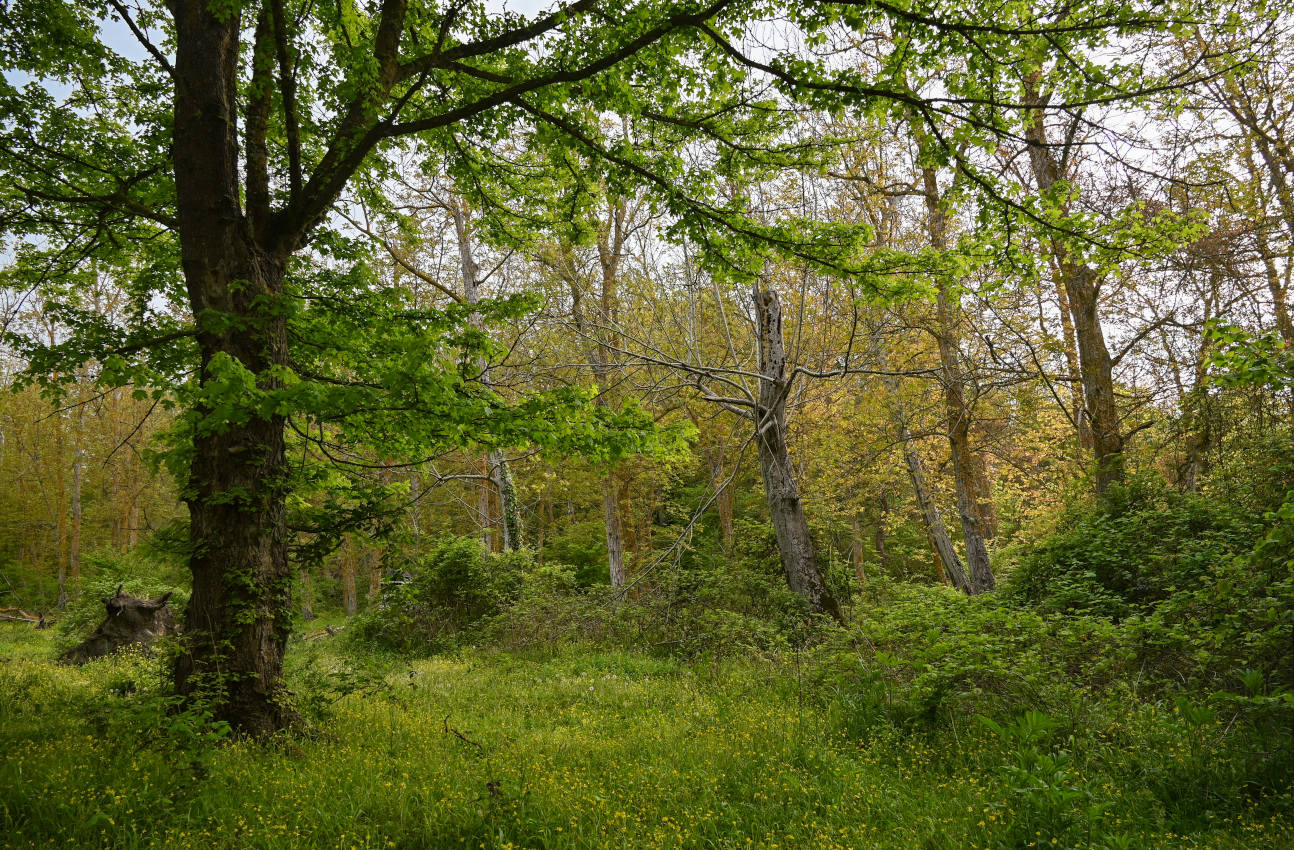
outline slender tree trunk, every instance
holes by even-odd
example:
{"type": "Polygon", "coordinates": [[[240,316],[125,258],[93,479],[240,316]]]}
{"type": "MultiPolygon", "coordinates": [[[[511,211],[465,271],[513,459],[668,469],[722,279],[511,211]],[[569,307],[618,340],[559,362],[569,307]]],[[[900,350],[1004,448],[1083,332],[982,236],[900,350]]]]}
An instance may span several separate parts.
{"type": "MultiPolygon", "coordinates": [[[[478,490],[478,508],[484,544],[492,551],[517,549],[520,545],[519,515],[516,503],[515,487],[503,453],[496,449],[485,454],[487,482],[482,482],[478,490]],[[499,505],[499,535],[492,540],[493,521],[490,509],[491,490],[499,505]]],[[[473,251],[470,211],[465,203],[455,203],[450,206],[459,249],[461,275],[463,279],[464,302],[475,307],[480,299],[480,270],[473,251]]],[[[478,363],[483,382],[489,387],[488,364],[482,359],[478,363]]],[[[474,317],[473,324],[480,329],[481,323],[479,317],[474,317]]]]}
{"type": "MultiPolygon", "coordinates": [[[[67,575],[68,559],[68,517],[66,469],[63,465],[65,457],[66,441],[62,417],[54,419],[54,445],[55,469],[53,498],[47,501],[52,518],[56,536],[55,556],[56,561],[57,595],[56,607],[62,611],[68,603],[67,575]]],[[[51,335],[51,345],[55,341],[51,335]]]]}
{"type": "Polygon", "coordinates": [[[301,603],[301,616],[304,621],[309,621],[314,619],[313,605],[312,581],[312,577],[308,569],[303,569],[299,571],[300,581],[301,603]]]}
{"type": "Polygon", "coordinates": [[[409,472],[410,500],[411,504],[409,509],[406,513],[412,534],[416,538],[421,536],[419,513],[419,503],[423,487],[421,473],[419,467],[412,467],[409,472]]]}
{"type": "MultiPolygon", "coordinates": [[[[574,264],[570,248],[563,249],[559,271],[567,281],[572,297],[572,317],[578,333],[593,341],[591,348],[592,370],[600,391],[596,405],[609,406],[608,394],[612,368],[614,332],[618,309],[618,274],[633,213],[622,199],[611,198],[607,219],[598,236],[597,249],[601,273],[600,288],[595,314],[596,325],[592,326],[583,306],[582,282],[574,264]]],[[[612,586],[622,586],[625,579],[623,530],[620,515],[618,490],[613,468],[602,482],[606,542],[608,554],[608,576],[612,586]]]]}
{"type": "Polygon", "coordinates": [[[608,475],[603,481],[603,508],[608,556],[610,584],[614,587],[622,587],[625,583],[623,537],[623,530],[620,515],[617,487],[612,476],[608,475]]]}
{"type": "Polygon", "coordinates": [[[488,454],[491,465],[491,477],[498,495],[500,510],[500,528],[503,550],[513,551],[522,547],[522,533],[514,480],[506,457],[502,451],[496,450],[488,454]]]}
{"type": "Polygon", "coordinates": [[[755,418],[755,438],[767,502],[786,578],[790,588],[804,598],[814,613],[828,614],[839,621],[843,620],[839,605],[824,582],[793,471],[787,444],[786,403],[789,383],[783,337],[780,302],[777,293],[756,283],[752,291],[758,333],[760,389],[755,418]]]}
{"type": "Polygon", "coordinates": [[[725,555],[731,554],[734,537],[734,498],[733,489],[725,467],[725,447],[721,444],[716,448],[711,473],[716,489],[716,503],[719,521],[721,547],[725,555]]]}
{"type": "MultiPolygon", "coordinates": [[[[594,372],[600,391],[597,403],[602,406],[609,406],[608,393],[612,371],[612,351],[610,345],[618,312],[618,273],[623,256],[627,209],[623,200],[613,199],[607,223],[598,240],[598,257],[602,274],[597,313],[599,327],[593,330],[597,339],[593,358],[594,372]]],[[[609,580],[613,587],[623,586],[625,582],[623,527],[620,514],[619,492],[614,469],[609,469],[603,483],[603,497],[609,567],[609,580]]]]}
{"type": "Polygon", "coordinates": [[[1294,350],[1294,322],[1291,318],[1287,288],[1277,267],[1276,260],[1267,234],[1261,222],[1255,226],[1255,234],[1260,256],[1264,265],[1265,278],[1272,300],[1276,327],[1287,347],[1294,350]]]}
{"type": "Polygon", "coordinates": [[[900,433],[905,461],[928,537],[935,555],[942,566],[946,577],[955,588],[969,594],[975,592],[943,522],[941,514],[928,481],[924,467],[896,394],[895,421],[900,433]]]}
{"type": "Polygon", "coordinates": [[[867,579],[865,564],[865,559],[863,537],[863,526],[862,517],[856,514],[852,519],[851,552],[851,562],[858,580],[862,583],[866,583],[867,579]]]}
{"type": "Polygon", "coordinates": [[[366,559],[368,563],[368,592],[366,602],[368,607],[374,606],[380,597],[383,574],[382,568],[381,553],[375,549],[366,552],[366,559]]]}
{"type": "Polygon", "coordinates": [[[80,564],[83,517],[82,489],[85,451],[82,445],[83,417],[84,405],[78,405],[74,421],[72,477],[70,498],[71,506],[71,517],[69,533],[68,558],[68,575],[74,587],[79,581],[81,570],[80,564]]]}
{"type": "Polygon", "coordinates": [[[358,612],[357,585],[357,563],[359,556],[358,545],[353,538],[349,538],[341,550],[340,569],[342,584],[342,597],[343,609],[347,617],[354,617],[358,612]]]}
{"type": "MultiPolygon", "coordinates": [[[[936,334],[940,358],[948,440],[950,444],[957,503],[969,571],[969,593],[980,593],[993,589],[995,582],[986,545],[979,526],[980,509],[975,491],[976,467],[970,442],[971,411],[965,396],[966,377],[956,343],[957,321],[949,292],[950,286],[945,274],[937,275],[936,334]]],[[[932,247],[941,252],[947,251],[947,223],[934,168],[926,167],[923,172],[928,231],[932,247]]]]}
{"type": "Polygon", "coordinates": [[[883,574],[887,574],[889,570],[889,557],[887,549],[886,521],[889,511],[888,491],[883,484],[877,498],[877,519],[874,536],[874,545],[877,553],[878,565],[883,574]]]}
{"type": "MultiPolygon", "coordinates": [[[[1092,266],[1073,262],[1062,240],[1051,238],[1051,249],[1071,311],[1076,336],[1085,407],[1092,434],[1092,447],[1096,470],[1095,479],[1097,492],[1103,493],[1112,485],[1122,480],[1125,474],[1124,439],[1121,431],[1112,375],[1113,365],[1109,354],[1099,316],[1100,276],[1092,266]]],[[[1037,109],[1025,133],[1032,167],[1040,195],[1050,195],[1065,178],[1061,165],[1048,141],[1041,108],[1037,109]]],[[[1026,93],[1031,102],[1041,104],[1042,100],[1034,89],[1026,93]]]]}
{"type": "Polygon", "coordinates": [[[477,498],[476,514],[480,537],[487,551],[494,551],[493,538],[493,520],[491,506],[491,492],[494,486],[489,473],[489,459],[487,454],[477,461],[477,469],[479,476],[473,483],[477,498]]]}
{"type": "MultiPolygon", "coordinates": [[[[1059,268],[1052,257],[1052,269],[1055,276],[1055,286],[1062,332],[1062,346],[1065,357],[1070,395],[1070,416],[1074,426],[1080,451],[1090,455],[1094,449],[1093,435],[1086,411],[1075,327],[1069,299],[1059,268]]],[[[1041,309],[1040,322],[1044,321],[1041,309]]]]}

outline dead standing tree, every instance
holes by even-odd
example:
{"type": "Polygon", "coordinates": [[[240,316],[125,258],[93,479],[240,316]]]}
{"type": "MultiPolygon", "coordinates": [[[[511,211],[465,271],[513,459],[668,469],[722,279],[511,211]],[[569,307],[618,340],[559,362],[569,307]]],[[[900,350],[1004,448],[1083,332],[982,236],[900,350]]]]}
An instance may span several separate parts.
{"type": "MultiPolygon", "coordinates": [[[[615,351],[626,361],[683,377],[702,400],[715,404],[747,423],[757,449],[765,495],[787,585],[804,599],[810,611],[842,620],[840,606],[824,579],[808,524],[788,444],[788,408],[800,377],[840,377],[849,369],[822,373],[791,363],[784,340],[782,307],[778,294],[764,279],[751,284],[749,310],[754,332],[753,355],[741,356],[734,341],[728,313],[730,303],[714,280],[709,288],[714,298],[714,314],[709,316],[697,279],[684,286],[687,319],[674,318],[676,325],[662,330],[656,340],[617,325],[615,351]],[[716,342],[725,349],[721,356],[709,350],[709,344],[716,342]],[[665,346],[678,344],[683,337],[684,354],[665,346]],[[699,326],[711,322],[717,325],[710,334],[699,326]]],[[[657,321],[666,321],[675,304],[667,298],[653,311],[657,321]]],[[[729,484],[716,480],[716,490],[729,484]]]]}

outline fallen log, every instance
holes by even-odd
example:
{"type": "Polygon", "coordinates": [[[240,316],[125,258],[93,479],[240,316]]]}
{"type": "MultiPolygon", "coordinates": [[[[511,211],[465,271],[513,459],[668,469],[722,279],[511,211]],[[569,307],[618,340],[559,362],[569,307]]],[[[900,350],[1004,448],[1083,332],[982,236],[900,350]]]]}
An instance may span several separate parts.
{"type": "Polygon", "coordinates": [[[328,625],[322,630],[318,632],[305,636],[304,640],[316,640],[325,637],[331,637],[343,630],[344,626],[334,626],[328,625]]]}
{"type": "Polygon", "coordinates": [[[20,608],[12,607],[0,608],[0,621],[11,622],[28,622],[33,624],[35,628],[40,629],[46,628],[51,624],[42,611],[34,615],[20,608]]]}

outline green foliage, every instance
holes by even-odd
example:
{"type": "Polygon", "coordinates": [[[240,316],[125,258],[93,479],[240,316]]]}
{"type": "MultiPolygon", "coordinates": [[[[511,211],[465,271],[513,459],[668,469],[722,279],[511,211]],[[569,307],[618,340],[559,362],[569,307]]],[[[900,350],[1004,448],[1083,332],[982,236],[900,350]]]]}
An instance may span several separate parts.
{"type": "Polygon", "coordinates": [[[1275,690],[1294,688],[1294,658],[1289,649],[1294,642],[1294,493],[1287,501],[1266,517],[1268,527],[1251,551],[1233,557],[1205,575],[1199,583],[1173,596],[1147,615],[1130,624],[1147,662],[1211,689],[1259,690],[1253,682],[1275,690]]]}
{"type": "MultiPolygon", "coordinates": [[[[1037,844],[1040,837],[1049,838],[1052,844],[1063,837],[1065,846],[1105,847],[1110,845],[1093,843],[1095,835],[1100,836],[1106,804],[1099,802],[1085,779],[1076,771],[1072,754],[1051,740],[1060,723],[1047,715],[1031,709],[1003,725],[983,716],[976,718],[1007,745],[1011,760],[1002,766],[1002,772],[1012,786],[1013,803],[1010,807],[1013,817],[1005,842],[1015,847],[1037,844]]],[[[1110,836],[1115,847],[1124,845],[1124,834],[1110,836]]]]}
{"type": "Polygon", "coordinates": [[[788,588],[767,528],[751,521],[737,539],[751,541],[738,547],[731,558],[720,557],[711,550],[679,546],[679,551],[661,556],[652,566],[652,581],[624,590],[602,585],[584,586],[575,572],[570,583],[541,587],[532,582],[510,607],[491,620],[487,636],[505,647],[530,649],[551,646],[596,644],[694,660],[773,655],[813,636],[820,625],[806,621],[802,599],[788,588]]]}
{"type": "Polygon", "coordinates": [[[1216,347],[1207,364],[1214,370],[1212,382],[1227,385],[1261,386],[1273,388],[1287,388],[1294,385],[1294,352],[1289,349],[1277,331],[1255,334],[1240,328],[1213,321],[1205,330],[1205,338],[1216,347]]]}
{"type": "Polygon", "coordinates": [[[1106,686],[1118,671],[1122,655],[1117,648],[1116,631],[1109,621],[1098,617],[1049,616],[1018,610],[991,596],[965,597],[947,587],[926,587],[873,579],[857,603],[858,617],[855,626],[813,650],[814,678],[841,700],[840,709],[851,728],[860,731],[876,721],[926,728],[950,725],[968,714],[1008,714],[1030,708],[1051,712],[1077,698],[1085,688],[1106,686]]]}
{"type": "Polygon", "coordinates": [[[545,540],[542,555],[544,561],[570,565],[575,571],[577,583],[581,586],[591,586],[597,584],[606,584],[609,580],[606,545],[605,526],[601,519],[572,523],[545,540]]]}
{"type": "Polygon", "coordinates": [[[1007,596],[1047,611],[1089,612],[1120,619],[1199,584],[1208,574],[1251,546],[1258,532],[1252,517],[1217,499],[1191,493],[1179,493],[1148,479],[1113,487],[1106,496],[1071,508],[1057,522],[1060,531],[1024,555],[1008,582],[1007,596]]]}
{"type": "MultiPolygon", "coordinates": [[[[797,846],[831,850],[904,847],[961,848],[1281,848],[1294,839],[1287,801],[1220,800],[1238,788],[1233,777],[1202,797],[1200,781],[1231,776],[1234,752],[1255,743],[1192,705],[1154,704],[1107,715],[1100,700],[1047,713],[1022,708],[934,733],[878,723],[860,737],[845,735],[810,678],[813,660],[734,659],[718,664],[691,664],[633,653],[592,649],[511,655],[477,651],[401,664],[370,657],[362,662],[337,658],[326,645],[310,644],[290,667],[291,685],[301,698],[328,703],[323,734],[283,737],[267,743],[225,739],[188,743],[155,695],[158,660],[129,655],[73,671],[30,657],[0,666],[0,823],[8,846],[223,847],[545,847],[552,848],[797,846]],[[1172,781],[1185,781],[1172,805],[1162,799],[1172,781]],[[1174,805],[1196,809],[1194,821],[1176,818],[1174,805]]],[[[34,634],[49,657],[48,635],[0,627],[0,655],[12,658],[34,634]]]]}
{"type": "Polygon", "coordinates": [[[170,592],[169,606],[176,616],[177,624],[181,622],[189,595],[187,582],[173,564],[140,551],[123,553],[105,551],[87,554],[82,561],[83,577],[79,592],[57,619],[57,645],[64,650],[81,642],[105,617],[104,599],[114,595],[118,586],[133,597],[153,599],[170,592]]]}
{"type": "MultiPolygon", "coordinates": [[[[400,577],[388,580],[376,605],[353,620],[346,633],[348,642],[356,646],[404,653],[421,654],[449,648],[461,632],[498,611],[521,594],[527,575],[536,571],[532,553],[527,550],[498,554],[488,552],[480,541],[474,538],[444,538],[419,559],[409,564],[400,577]]],[[[549,566],[536,579],[541,582],[553,581],[556,570],[549,566]]]]}

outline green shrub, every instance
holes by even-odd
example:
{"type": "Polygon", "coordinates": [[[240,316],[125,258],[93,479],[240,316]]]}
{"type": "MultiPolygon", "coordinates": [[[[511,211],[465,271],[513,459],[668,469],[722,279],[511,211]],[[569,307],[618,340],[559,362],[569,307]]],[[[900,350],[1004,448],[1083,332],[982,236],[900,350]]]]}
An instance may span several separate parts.
{"type": "Polygon", "coordinates": [[[1131,636],[1146,664],[1170,668],[1172,675],[1205,689],[1245,690],[1244,676],[1255,676],[1269,688],[1294,688],[1294,545],[1294,492],[1284,504],[1266,516],[1267,529],[1252,549],[1224,561],[1204,573],[1197,582],[1169,598],[1150,613],[1129,623],[1131,636]]]}
{"type": "Polygon", "coordinates": [[[490,619],[486,639],[516,650],[566,644],[595,644],[609,648],[642,650],[658,655],[692,659],[775,653],[805,640],[818,627],[806,617],[802,600],[787,587],[772,541],[756,533],[742,537],[732,557],[724,558],[711,547],[701,549],[683,548],[641,568],[651,570],[650,582],[632,583],[628,588],[615,589],[605,585],[582,586],[574,569],[566,568],[562,580],[542,587],[536,580],[548,566],[531,571],[524,590],[508,608],[490,619]]]}
{"type": "Polygon", "coordinates": [[[1026,612],[991,596],[966,597],[950,589],[878,580],[871,581],[859,601],[856,624],[810,651],[811,680],[834,702],[841,722],[854,733],[880,720],[906,725],[943,726],[969,714],[1009,715],[1030,709],[1055,712],[1081,699],[1087,690],[1106,687],[1122,673],[1125,656],[1116,626],[1106,618],[1026,612]]]}
{"type": "Polygon", "coordinates": [[[1069,509],[1058,524],[1062,530],[1023,555],[1006,588],[1007,596],[1047,611],[1073,611],[1122,618],[1199,584],[1213,570],[1251,547],[1261,531],[1253,516],[1218,500],[1196,494],[1176,492],[1155,481],[1139,480],[1112,488],[1105,497],[1069,509]]]}
{"type": "MultiPolygon", "coordinates": [[[[409,565],[404,577],[387,580],[376,605],[353,619],[346,631],[348,643],[367,648],[415,654],[434,652],[449,648],[463,630],[496,613],[520,595],[528,573],[536,572],[533,554],[527,550],[497,554],[488,552],[480,541],[474,538],[447,538],[440,541],[419,561],[409,565]]],[[[541,575],[551,577],[555,572],[548,568],[541,575]]]]}

